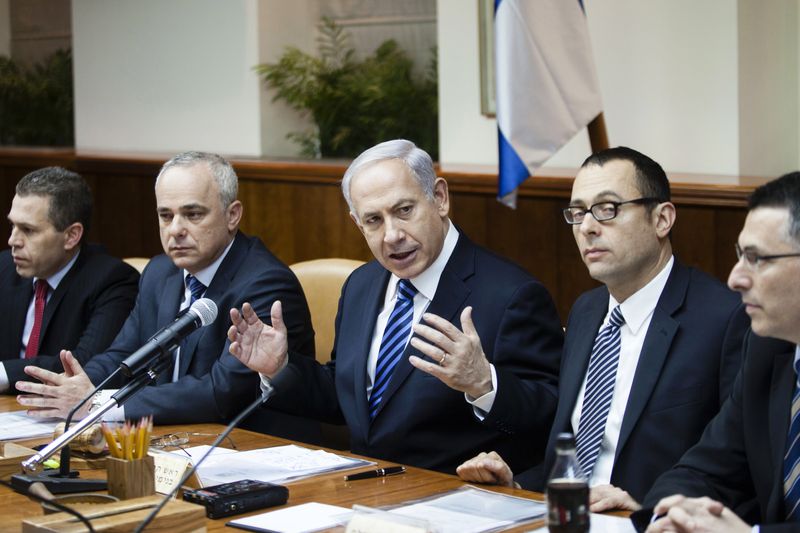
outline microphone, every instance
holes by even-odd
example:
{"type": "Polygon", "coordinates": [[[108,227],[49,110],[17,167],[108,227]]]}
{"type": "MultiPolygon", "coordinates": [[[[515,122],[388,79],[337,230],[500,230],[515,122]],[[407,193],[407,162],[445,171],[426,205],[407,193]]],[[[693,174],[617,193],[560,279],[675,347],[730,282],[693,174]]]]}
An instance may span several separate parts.
{"type": "Polygon", "coordinates": [[[201,298],[194,302],[187,311],[179,313],[173,322],[163,328],[153,336],[140,348],[120,363],[120,370],[128,377],[132,376],[149,363],[155,357],[173,350],[179,345],[180,341],[194,331],[211,323],[216,319],[218,312],[217,306],[213,300],[206,298],[201,298]]]}

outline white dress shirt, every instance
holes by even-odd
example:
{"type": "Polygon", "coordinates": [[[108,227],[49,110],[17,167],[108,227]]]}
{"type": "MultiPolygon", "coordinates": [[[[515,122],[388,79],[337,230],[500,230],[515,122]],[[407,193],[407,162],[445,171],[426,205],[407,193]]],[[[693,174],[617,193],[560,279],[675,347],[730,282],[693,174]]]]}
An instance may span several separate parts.
{"type": "MultiPolygon", "coordinates": [[[[614,308],[619,305],[625,322],[620,329],[620,353],[613,395],[599,454],[589,481],[590,486],[610,483],[619,435],[633,380],[645,337],[656,306],[667,281],[674,263],[674,257],[671,257],[666,265],[651,281],[620,304],[610,295],[608,310],[600,329],[606,325],[614,308]]],[[[571,417],[573,432],[577,435],[586,385],[585,375],[571,417]]]]}

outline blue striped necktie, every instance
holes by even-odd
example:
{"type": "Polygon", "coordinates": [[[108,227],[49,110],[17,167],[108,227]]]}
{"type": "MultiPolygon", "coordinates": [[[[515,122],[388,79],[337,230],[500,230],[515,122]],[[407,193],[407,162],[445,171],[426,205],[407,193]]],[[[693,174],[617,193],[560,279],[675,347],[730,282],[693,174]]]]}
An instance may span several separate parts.
{"type": "Polygon", "coordinates": [[[786,451],[783,464],[784,498],[787,521],[796,522],[800,521],[800,484],[798,480],[800,476],[800,436],[800,376],[800,364],[796,360],[794,364],[795,376],[795,386],[791,409],[791,421],[787,437],[786,451]]]}
{"type": "Polygon", "coordinates": [[[417,290],[410,281],[401,278],[397,287],[397,296],[395,305],[385,327],[380,346],[369,404],[369,412],[371,420],[375,417],[380,406],[383,394],[386,390],[392,374],[406,346],[412,328],[414,304],[413,300],[417,290]]]}
{"type": "Polygon", "coordinates": [[[190,291],[191,295],[189,305],[191,306],[196,300],[200,298],[205,291],[207,287],[194,276],[190,274],[187,274],[186,279],[186,284],[190,291]]]}
{"type": "Polygon", "coordinates": [[[577,457],[585,476],[590,477],[599,453],[611,404],[615,385],[620,349],[620,328],[624,321],[619,305],[613,309],[607,325],[601,329],[596,338],[589,362],[585,389],[576,442],[577,457]]]}
{"type": "MultiPolygon", "coordinates": [[[[185,278],[185,284],[188,288],[191,294],[189,303],[189,307],[197,300],[201,298],[207,287],[193,275],[187,274],[185,278]]],[[[173,358],[172,362],[159,376],[157,383],[161,384],[171,382],[175,377],[175,358],[173,358]]],[[[185,345],[188,339],[188,335],[178,344],[182,354],[185,345]]]]}

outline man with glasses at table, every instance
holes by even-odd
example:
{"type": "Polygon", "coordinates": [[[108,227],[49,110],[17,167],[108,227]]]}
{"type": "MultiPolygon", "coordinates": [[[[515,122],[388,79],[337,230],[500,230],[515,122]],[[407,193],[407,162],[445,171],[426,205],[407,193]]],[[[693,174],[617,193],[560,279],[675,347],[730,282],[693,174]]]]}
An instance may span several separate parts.
{"type": "MultiPolygon", "coordinates": [[[[590,480],[592,511],[626,507],[632,497],[640,501],[660,474],[672,467],[687,449],[696,443],[709,420],[719,411],[731,388],[740,365],[742,339],[748,324],[739,297],[714,278],[684,265],[673,256],[670,234],[676,219],[676,207],[671,203],[669,182],[660,164],[631,148],[617,147],[591,155],[583,164],[574,181],[570,205],[563,211],[591,277],[605,284],[580,296],[570,312],[560,370],[558,406],[543,465],[516,477],[523,487],[541,491],[554,462],[556,435],[566,431],[576,434],[578,457],[590,480]]],[[[480,455],[459,467],[459,475],[470,481],[513,484],[513,473],[495,452],[480,455]]]]}
{"type": "Polygon", "coordinates": [[[800,531],[800,377],[800,203],[800,172],[793,172],[756,189],[749,201],[749,212],[735,248],[740,261],[732,269],[728,282],[729,286],[740,293],[752,322],[752,330],[745,342],[745,361],[730,398],[706,429],[699,443],[684,455],[676,467],[660,477],[644,501],[645,507],[655,507],[656,520],[647,531],[706,531],[711,532],[800,531]],[[753,529],[731,510],[754,497],[758,505],[758,527],[753,529]]]}

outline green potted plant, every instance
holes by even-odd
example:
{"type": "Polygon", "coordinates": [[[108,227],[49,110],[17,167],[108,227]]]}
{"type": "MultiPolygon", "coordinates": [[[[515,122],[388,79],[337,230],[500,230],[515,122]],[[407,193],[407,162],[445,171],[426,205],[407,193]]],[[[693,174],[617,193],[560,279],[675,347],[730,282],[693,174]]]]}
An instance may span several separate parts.
{"type": "Polygon", "coordinates": [[[267,87],[275,90],[274,100],[283,100],[296,110],[311,116],[315,126],[313,131],[288,133],[288,137],[299,144],[304,155],[314,157],[352,157],[376,143],[393,138],[409,138],[430,153],[434,160],[438,158],[438,104],[435,50],[431,62],[421,80],[413,74],[413,62],[394,40],[386,40],[369,56],[360,61],[355,59],[355,51],[349,44],[349,34],[328,18],[320,23],[319,56],[310,55],[294,47],[288,47],[277,63],[257,65],[256,71],[262,75],[267,87]]]}

